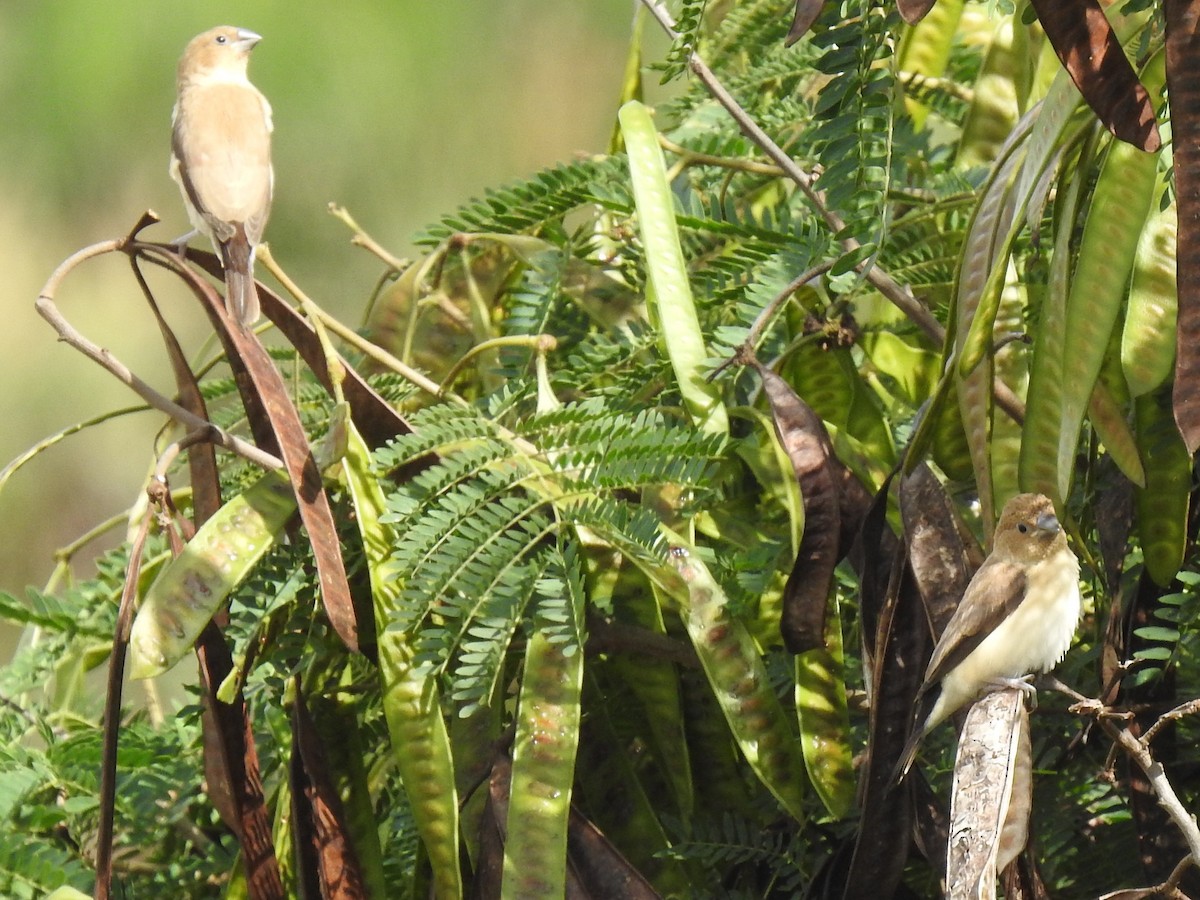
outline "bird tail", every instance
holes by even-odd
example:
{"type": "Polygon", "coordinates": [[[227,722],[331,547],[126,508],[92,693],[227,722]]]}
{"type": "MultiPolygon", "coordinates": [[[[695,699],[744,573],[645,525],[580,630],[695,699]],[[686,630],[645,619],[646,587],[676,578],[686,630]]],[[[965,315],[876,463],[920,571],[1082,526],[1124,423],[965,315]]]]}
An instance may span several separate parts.
{"type": "Polygon", "coordinates": [[[254,256],[254,248],[247,239],[240,225],[231,240],[222,243],[222,260],[224,268],[226,287],[226,307],[229,313],[243,325],[249,327],[256,323],[260,315],[260,305],[253,274],[254,256]]]}
{"type": "Polygon", "coordinates": [[[896,786],[906,777],[914,761],[920,745],[927,732],[927,728],[922,724],[918,724],[913,730],[892,772],[889,782],[889,786],[896,786]]]}
{"type": "Polygon", "coordinates": [[[933,719],[933,713],[941,687],[935,684],[933,690],[919,692],[915,701],[914,722],[911,732],[902,752],[893,770],[889,783],[892,786],[898,785],[905,777],[912,766],[921,743],[930,730],[943,719],[945,715],[939,715],[937,719],[933,719]]]}

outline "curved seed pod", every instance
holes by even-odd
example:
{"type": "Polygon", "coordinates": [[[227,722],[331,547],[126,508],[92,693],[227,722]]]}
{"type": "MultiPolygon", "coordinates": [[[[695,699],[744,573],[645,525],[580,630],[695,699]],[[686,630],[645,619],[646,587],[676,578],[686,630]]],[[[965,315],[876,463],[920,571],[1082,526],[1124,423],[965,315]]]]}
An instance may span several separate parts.
{"type": "Polygon", "coordinates": [[[1090,399],[1088,416],[1097,437],[1119,469],[1131,482],[1140,487],[1145,485],[1144,467],[1128,417],[1131,399],[1120,365],[1121,330],[1114,327],[1102,364],[1099,376],[1090,399]]]}
{"type": "Polygon", "coordinates": [[[1136,492],[1137,523],[1147,573],[1156,584],[1165,588],[1171,584],[1182,564],[1186,548],[1188,515],[1191,483],[1192,460],[1176,428],[1169,405],[1169,393],[1161,391],[1139,397],[1135,402],[1135,416],[1138,445],[1146,461],[1146,485],[1136,492]]]}
{"type": "Polygon", "coordinates": [[[691,291],[676,224],[673,199],[656,131],[648,109],[638,101],[630,101],[619,109],[618,117],[628,156],[634,195],[648,272],[648,304],[653,322],[667,351],[686,407],[697,426],[706,432],[728,434],[728,417],[718,390],[704,378],[704,365],[708,356],[691,291]]]}
{"type": "Polygon", "coordinates": [[[757,369],[770,403],[775,432],[789,459],[800,487],[804,505],[804,531],[794,565],[785,587],[780,628],[786,646],[793,654],[824,647],[827,602],[839,556],[840,504],[832,464],[833,450],[822,421],[782,378],[766,367],[759,365],[757,369]]]}
{"type": "Polygon", "coordinates": [[[1177,306],[1176,259],[1177,233],[1177,208],[1172,203],[1167,209],[1152,213],[1141,236],[1136,254],[1133,279],[1126,308],[1121,345],[1121,363],[1131,395],[1136,398],[1157,388],[1169,378],[1174,362],[1177,306]]]}
{"type": "Polygon", "coordinates": [[[1147,151],[1157,151],[1162,143],[1156,126],[1152,86],[1139,82],[1100,3],[1094,0],[1031,0],[1050,42],[1081,93],[1102,123],[1120,139],[1147,151]]]}
{"type": "MultiPolygon", "coordinates": [[[[818,343],[807,343],[789,356],[782,369],[786,380],[820,418],[830,423],[838,431],[837,448],[844,451],[847,445],[844,438],[848,437],[864,446],[866,456],[885,470],[893,464],[896,454],[889,427],[885,421],[874,390],[863,380],[854,361],[849,347],[822,348],[818,343]]],[[[843,453],[845,463],[852,464],[851,454],[843,453]]],[[[871,473],[877,482],[883,475],[879,473],[871,473]]]]}
{"type": "Polygon", "coordinates": [[[1044,101],[1019,120],[999,154],[1002,163],[995,167],[978,206],[962,254],[955,294],[955,342],[962,376],[967,375],[992,348],[995,316],[1000,304],[1000,292],[1007,278],[1007,269],[1002,263],[1010,254],[1013,243],[1025,222],[1025,215],[1031,205],[1038,204],[1045,179],[1061,161],[1060,148],[1071,141],[1083,126],[1071,116],[1079,104],[1078,94],[1065,77],[1052,85],[1044,101]]]}
{"type": "Polygon", "coordinates": [[[795,8],[793,20],[785,41],[785,46],[790,46],[806,34],[819,15],[824,5],[824,0],[795,0],[795,8]]]}
{"type": "Polygon", "coordinates": [[[1004,162],[998,167],[977,208],[964,245],[955,287],[953,333],[946,336],[956,349],[949,365],[955,365],[957,399],[985,523],[994,520],[990,433],[992,414],[993,368],[990,355],[993,325],[1000,298],[999,290],[1006,270],[1002,257],[1007,255],[1010,243],[1003,238],[1017,218],[1011,200],[1011,186],[1018,170],[1019,156],[1009,148],[1004,162]]]}
{"type": "MultiPolygon", "coordinates": [[[[993,494],[997,506],[1001,506],[1011,497],[1018,493],[1018,466],[1022,426],[1007,415],[993,414],[990,445],[993,494]]],[[[1001,292],[1001,302],[997,312],[995,331],[1000,334],[1017,332],[1023,329],[1028,302],[1026,290],[1010,257],[1007,267],[1006,282],[1001,292]]],[[[1029,348],[1022,342],[1013,340],[994,352],[992,362],[995,380],[1006,384],[1018,395],[1024,395],[1029,375],[1029,348]]]]}
{"type": "MultiPolygon", "coordinates": [[[[641,654],[615,654],[609,663],[649,714],[647,718],[653,748],[664,764],[664,772],[683,819],[690,820],[694,807],[693,776],[686,732],[678,672],[675,663],[641,654]]],[[[621,621],[628,621],[657,634],[667,634],[661,607],[654,592],[642,589],[628,592],[616,600],[621,621]]],[[[593,591],[590,595],[595,600],[596,595],[593,591]]]]}
{"type": "Polygon", "coordinates": [[[462,897],[463,886],[459,863],[458,805],[451,749],[436,679],[416,671],[413,665],[414,652],[407,633],[388,627],[401,584],[386,570],[393,538],[389,527],[379,521],[386,502],[372,469],[369,451],[353,424],[347,418],[347,443],[343,467],[365,550],[373,596],[383,694],[383,706],[394,757],[423,844],[433,871],[433,881],[438,900],[462,897]]]}
{"type": "MultiPolygon", "coordinates": [[[[1059,452],[1060,460],[1074,455],[1088,403],[1100,373],[1103,358],[1124,299],[1140,235],[1155,190],[1157,157],[1123,142],[1113,141],[1100,171],[1085,224],[1067,304],[1062,380],[1062,427],[1059,452]]],[[[1072,467],[1060,465],[1058,473],[1058,497],[1068,494],[1072,467]]]]}
{"type": "Polygon", "coordinates": [[[772,689],[763,662],[745,625],[725,613],[727,598],[705,565],[674,536],[668,535],[673,544],[670,554],[670,561],[687,587],[688,596],[683,613],[683,620],[709,682],[741,751],[755,774],[792,816],[803,822],[803,762],[798,751],[794,731],[788,724],[779,701],[772,689]]]}
{"type": "Polygon", "coordinates": [[[269,472],[243,493],[229,501],[201,527],[179,555],[162,572],[149,589],[137,613],[130,635],[130,678],[139,679],[160,675],[172,667],[187,653],[207,623],[272,544],[297,507],[287,475],[281,472],[269,472]]]}
{"type": "MultiPolygon", "coordinates": [[[[581,647],[560,641],[561,624],[553,622],[550,629],[538,628],[528,643],[518,707],[501,894],[502,900],[522,900],[533,897],[561,897],[565,895],[567,872],[567,835],[580,726],[584,655],[581,647]]],[[[582,596],[569,574],[562,581],[574,612],[576,634],[582,622],[582,596]]]]}
{"type": "Polygon", "coordinates": [[[704,673],[698,669],[685,668],[680,673],[680,691],[685,720],[689,753],[691,757],[697,808],[726,810],[741,815],[749,815],[755,804],[741,769],[738,751],[730,737],[730,730],[722,710],[704,673]]]}

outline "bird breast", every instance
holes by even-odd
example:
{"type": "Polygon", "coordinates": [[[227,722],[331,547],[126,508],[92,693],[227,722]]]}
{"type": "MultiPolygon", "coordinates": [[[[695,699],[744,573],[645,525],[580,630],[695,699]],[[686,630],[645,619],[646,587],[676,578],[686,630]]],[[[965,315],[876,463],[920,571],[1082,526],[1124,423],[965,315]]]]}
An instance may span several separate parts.
{"type": "Polygon", "coordinates": [[[942,683],[942,696],[938,705],[950,709],[972,700],[996,678],[1014,678],[1050,670],[1061,660],[1070,646],[1081,614],[1081,599],[1078,580],[1078,563],[1068,549],[1032,566],[1027,575],[1027,594],[1015,610],[958,665],[947,674],[942,683]]]}

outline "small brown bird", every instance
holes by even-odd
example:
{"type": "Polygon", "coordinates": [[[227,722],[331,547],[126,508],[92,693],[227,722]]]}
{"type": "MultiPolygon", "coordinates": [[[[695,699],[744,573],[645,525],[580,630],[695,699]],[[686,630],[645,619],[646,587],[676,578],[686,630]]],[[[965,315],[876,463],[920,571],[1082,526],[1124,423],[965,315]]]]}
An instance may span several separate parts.
{"type": "Polygon", "coordinates": [[[1050,670],[1061,660],[1072,641],[1081,613],[1078,561],[1067,542],[1050,500],[1041,494],[1015,495],[1004,507],[994,535],[992,551],[972,579],[933,652],[916,703],[916,724],[895,771],[894,781],[902,779],[911,766],[920,742],[929,731],[964,705],[992,689],[1012,687],[1033,691],[1023,676],[1050,670]]]}
{"type": "Polygon", "coordinates": [[[222,25],[191,39],[179,62],[177,74],[177,100],[174,108],[170,173],[180,187],[192,226],[210,238],[225,270],[227,310],[244,325],[252,325],[259,317],[259,302],[253,276],[254,257],[268,217],[273,191],[273,172],[270,158],[271,106],[247,78],[248,55],[262,38],[252,31],[222,25]]]}

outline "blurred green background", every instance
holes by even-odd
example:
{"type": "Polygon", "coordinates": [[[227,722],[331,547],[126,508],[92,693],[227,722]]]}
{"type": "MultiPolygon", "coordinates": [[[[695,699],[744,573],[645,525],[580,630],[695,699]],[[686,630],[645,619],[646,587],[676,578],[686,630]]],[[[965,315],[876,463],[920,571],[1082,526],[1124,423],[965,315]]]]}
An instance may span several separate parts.
{"type": "MultiPolygon", "coordinates": [[[[483,191],[580,153],[604,151],[611,133],[635,3],[630,0],[486,0],[367,2],[138,2],[103,4],[83,0],[0,3],[0,223],[6,327],[1,329],[0,466],[60,427],[138,402],[133,394],[57,340],[33,308],[39,289],[59,262],[84,245],[124,235],[147,207],[158,212],[164,221],[145,235],[170,241],[189,228],[175,186],[166,173],[177,56],[191,36],[219,23],[251,28],[265,36],[251,60],[251,78],[274,104],[276,198],[266,237],[277,259],[319,303],[354,325],[383,266],[349,243],[347,230],[325,211],[330,200],[345,205],[380,242],[401,256],[411,252],[410,238],[419,228],[483,191]]],[[[46,582],[56,549],[134,502],[147,473],[161,415],[141,412],[74,435],[21,470],[0,493],[0,589],[15,591],[46,582]]],[[[71,322],[168,394],[173,386],[155,327],[123,257],[113,255],[83,266],[68,280],[56,300],[71,322]]],[[[161,302],[192,353],[201,346],[208,330],[194,302],[169,280],[155,279],[161,302]]]]}

